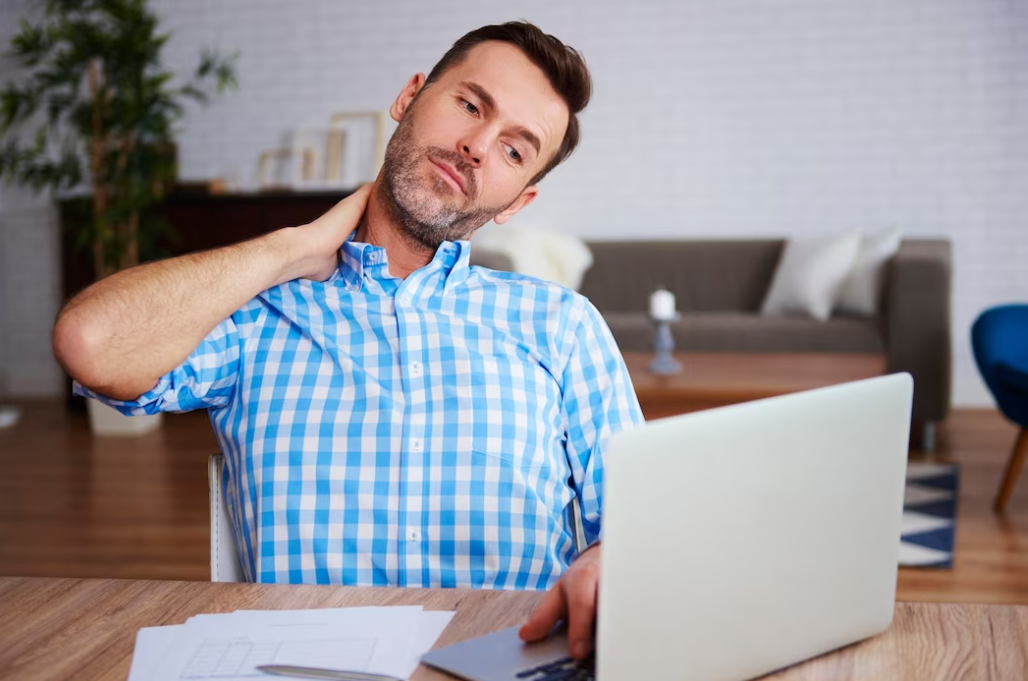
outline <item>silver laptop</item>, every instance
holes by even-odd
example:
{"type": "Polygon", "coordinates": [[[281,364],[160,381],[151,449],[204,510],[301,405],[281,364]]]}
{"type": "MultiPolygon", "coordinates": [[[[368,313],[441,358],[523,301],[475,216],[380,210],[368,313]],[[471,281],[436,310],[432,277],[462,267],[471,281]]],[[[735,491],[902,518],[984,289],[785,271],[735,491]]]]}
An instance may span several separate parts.
{"type": "MultiPolygon", "coordinates": [[[[909,374],[898,374],[654,421],[613,437],[605,460],[603,547],[594,674],[599,681],[630,681],[636,679],[689,679],[699,681],[736,681],[754,678],[887,630],[893,615],[913,384],[909,374]]],[[[534,681],[568,665],[566,640],[558,636],[537,644],[522,645],[515,627],[426,654],[423,663],[471,681],[534,681]]],[[[578,671],[572,678],[588,678],[590,674],[578,671]]]]}

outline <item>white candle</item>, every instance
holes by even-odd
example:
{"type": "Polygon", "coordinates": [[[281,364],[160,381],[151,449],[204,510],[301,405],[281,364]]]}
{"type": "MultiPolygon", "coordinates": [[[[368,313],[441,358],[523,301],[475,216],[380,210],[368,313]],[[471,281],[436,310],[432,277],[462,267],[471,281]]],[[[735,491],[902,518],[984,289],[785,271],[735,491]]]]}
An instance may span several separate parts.
{"type": "Polygon", "coordinates": [[[672,320],[675,316],[676,312],[675,307],[675,296],[670,292],[663,289],[652,292],[650,299],[650,313],[652,318],[662,321],[667,320],[672,320]]]}

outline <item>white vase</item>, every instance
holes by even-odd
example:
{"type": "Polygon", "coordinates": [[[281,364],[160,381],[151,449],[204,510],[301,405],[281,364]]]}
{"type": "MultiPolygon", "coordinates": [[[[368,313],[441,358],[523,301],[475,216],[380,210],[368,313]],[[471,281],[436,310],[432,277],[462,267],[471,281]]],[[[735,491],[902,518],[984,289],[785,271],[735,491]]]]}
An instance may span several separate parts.
{"type": "Polygon", "coordinates": [[[20,417],[20,410],[14,407],[10,407],[0,406],[0,429],[14,426],[18,421],[20,417]]]}
{"type": "Polygon", "coordinates": [[[125,416],[113,408],[93,399],[87,399],[88,409],[92,431],[95,435],[108,436],[136,436],[150,432],[159,427],[161,420],[161,414],[136,416],[125,416]]]}

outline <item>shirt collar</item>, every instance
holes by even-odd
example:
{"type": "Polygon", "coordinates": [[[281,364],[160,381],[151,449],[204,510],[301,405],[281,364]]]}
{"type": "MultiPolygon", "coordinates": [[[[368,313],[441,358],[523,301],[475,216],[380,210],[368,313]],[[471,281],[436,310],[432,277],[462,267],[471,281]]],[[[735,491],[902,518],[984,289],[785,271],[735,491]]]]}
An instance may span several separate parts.
{"type": "MultiPolygon", "coordinates": [[[[471,249],[469,240],[442,241],[430,263],[412,273],[402,285],[414,287],[429,294],[437,289],[431,283],[437,283],[440,293],[447,291],[467,277],[471,249]]],[[[380,280],[392,280],[399,284],[399,280],[390,274],[388,268],[388,256],[384,248],[366,243],[355,241],[356,230],[354,230],[340,248],[340,263],[337,271],[330,280],[339,282],[351,291],[361,290],[365,276],[380,280]]]]}

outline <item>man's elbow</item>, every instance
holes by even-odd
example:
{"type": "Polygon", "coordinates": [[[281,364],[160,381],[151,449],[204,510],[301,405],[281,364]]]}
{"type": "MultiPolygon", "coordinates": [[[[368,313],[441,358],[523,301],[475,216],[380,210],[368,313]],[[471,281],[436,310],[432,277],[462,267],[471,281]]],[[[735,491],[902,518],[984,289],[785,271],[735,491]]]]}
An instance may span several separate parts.
{"type": "Polygon", "coordinates": [[[89,387],[94,383],[95,367],[97,363],[96,348],[100,343],[87,320],[73,310],[63,312],[55,324],[52,336],[52,345],[55,358],[63,369],[74,379],[80,383],[89,387]]]}
{"type": "Polygon", "coordinates": [[[115,399],[132,400],[153,386],[140,387],[144,383],[127,380],[119,376],[115,367],[110,364],[105,354],[109,347],[109,340],[100,327],[73,310],[66,310],[59,317],[53,329],[52,344],[55,358],[68,375],[82,385],[96,392],[115,399]]]}

